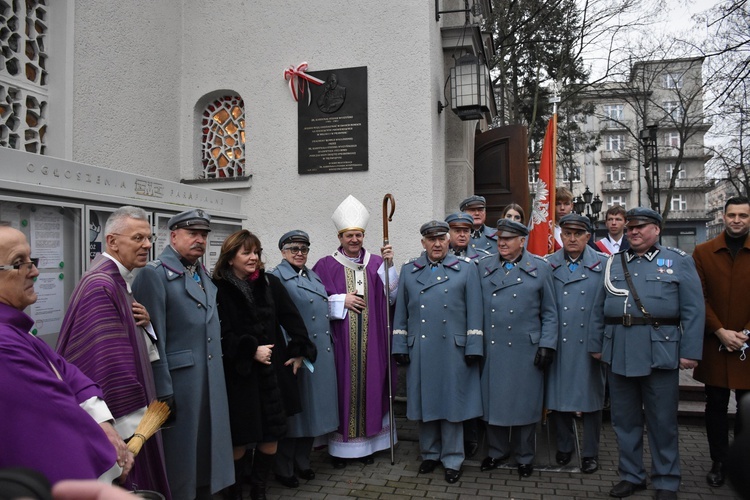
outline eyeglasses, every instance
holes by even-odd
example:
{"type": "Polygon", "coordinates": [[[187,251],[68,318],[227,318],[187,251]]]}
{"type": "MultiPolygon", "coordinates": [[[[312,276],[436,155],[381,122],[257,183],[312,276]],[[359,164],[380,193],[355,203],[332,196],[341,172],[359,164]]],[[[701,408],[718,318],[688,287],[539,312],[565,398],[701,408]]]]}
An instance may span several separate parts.
{"type": "Polygon", "coordinates": [[[304,247],[294,246],[292,247],[286,246],[285,245],[284,250],[290,251],[293,254],[298,254],[307,255],[309,252],[309,247],[304,247]]]}
{"type": "MultiPolygon", "coordinates": [[[[134,235],[128,236],[132,241],[138,244],[143,243],[145,239],[152,243],[156,241],[158,237],[156,234],[144,235],[139,233],[134,235]]],[[[123,234],[119,233],[109,233],[113,235],[118,235],[127,236],[123,234]]]]}
{"type": "Polygon", "coordinates": [[[27,272],[31,272],[30,271],[32,267],[38,267],[39,258],[30,258],[30,261],[12,265],[4,265],[0,266],[0,271],[19,270],[23,268],[27,268],[27,272]]]}

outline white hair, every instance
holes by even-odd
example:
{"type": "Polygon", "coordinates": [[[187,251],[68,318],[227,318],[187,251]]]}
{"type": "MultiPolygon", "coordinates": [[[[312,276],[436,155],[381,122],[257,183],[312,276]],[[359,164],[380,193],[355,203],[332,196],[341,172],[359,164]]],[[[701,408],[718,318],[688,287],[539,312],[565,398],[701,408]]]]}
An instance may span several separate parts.
{"type": "Polygon", "coordinates": [[[142,208],[131,206],[123,206],[112,213],[106,222],[104,230],[104,236],[123,231],[128,219],[143,220],[148,221],[147,213],[142,208]]]}

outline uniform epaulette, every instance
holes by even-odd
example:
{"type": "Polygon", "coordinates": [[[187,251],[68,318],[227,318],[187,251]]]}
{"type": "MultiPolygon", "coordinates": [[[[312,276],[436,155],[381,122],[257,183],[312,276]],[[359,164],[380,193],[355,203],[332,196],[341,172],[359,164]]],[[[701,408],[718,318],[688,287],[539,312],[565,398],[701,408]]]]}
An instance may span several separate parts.
{"type": "Polygon", "coordinates": [[[492,258],[497,256],[493,254],[489,254],[487,255],[483,256],[478,259],[477,261],[483,261],[483,260],[492,258]]]}
{"type": "Polygon", "coordinates": [[[672,247],[664,247],[668,250],[674,251],[676,253],[684,257],[685,256],[689,255],[688,254],[682,250],[678,248],[672,247]]]}
{"type": "Polygon", "coordinates": [[[147,265],[151,267],[156,268],[162,265],[162,262],[158,259],[157,259],[147,263],[147,265]]]}
{"type": "Polygon", "coordinates": [[[412,263],[418,259],[420,257],[416,256],[418,257],[413,257],[404,262],[404,264],[408,264],[412,263]]]}
{"type": "Polygon", "coordinates": [[[465,256],[457,256],[457,259],[466,262],[473,262],[472,259],[469,258],[465,256]]]}
{"type": "Polygon", "coordinates": [[[607,260],[611,255],[606,253],[595,250],[595,252],[597,255],[605,260],[607,260]]]}
{"type": "Polygon", "coordinates": [[[546,257],[545,256],[541,256],[534,254],[529,254],[531,255],[535,258],[542,261],[546,263],[548,263],[548,261],[546,257]]]}

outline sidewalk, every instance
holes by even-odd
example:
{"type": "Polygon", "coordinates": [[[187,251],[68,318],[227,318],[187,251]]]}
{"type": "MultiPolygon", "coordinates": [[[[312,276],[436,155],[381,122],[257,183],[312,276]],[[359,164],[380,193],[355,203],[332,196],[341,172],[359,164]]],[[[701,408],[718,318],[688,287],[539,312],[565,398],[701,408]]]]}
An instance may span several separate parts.
{"type": "MultiPolygon", "coordinates": [[[[600,469],[594,474],[586,475],[579,472],[573,461],[562,473],[543,470],[543,464],[554,463],[554,449],[547,453],[546,430],[540,426],[538,435],[537,468],[531,478],[519,479],[515,467],[500,469],[486,473],[480,472],[479,465],[486,452],[480,451],[474,459],[464,462],[462,479],[453,486],[445,482],[441,468],[428,475],[417,474],[420,462],[416,425],[403,418],[396,418],[396,424],[399,434],[399,442],[396,446],[395,465],[391,465],[389,450],[375,454],[375,464],[366,466],[356,461],[351,461],[345,469],[337,470],[331,467],[326,450],[314,450],[312,457],[316,478],[311,481],[300,480],[299,488],[288,490],[271,478],[269,485],[269,498],[300,498],[329,500],[351,498],[406,499],[428,498],[476,500],[498,498],[531,499],[562,499],[607,498],[610,489],[619,479],[617,473],[617,448],[613,429],[607,417],[603,426],[599,459],[600,469]]],[[[704,478],[711,466],[704,426],[700,423],[680,424],[680,449],[682,464],[682,483],[679,495],[680,499],[739,499],[728,484],[720,488],[710,488],[704,478]]],[[[653,498],[654,492],[649,483],[649,489],[628,498],[637,499],[653,498]]],[[[650,469],[650,455],[646,455],[646,469],[650,469]]],[[[645,439],[646,453],[649,445],[645,439]]]]}

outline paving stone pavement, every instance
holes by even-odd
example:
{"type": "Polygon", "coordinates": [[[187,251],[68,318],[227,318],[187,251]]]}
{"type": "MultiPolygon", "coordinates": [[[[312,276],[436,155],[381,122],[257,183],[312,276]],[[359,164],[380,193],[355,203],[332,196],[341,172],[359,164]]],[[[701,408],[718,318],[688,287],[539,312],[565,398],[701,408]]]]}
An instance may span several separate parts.
{"type": "MultiPolygon", "coordinates": [[[[351,461],[346,468],[338,470],[332,467],[325,449],[313,451],[312,457],[316,478],[310,481],[300,480],[300,487],[288,490],[271,478],[267,495],[273,499],[301,498],[330,500],[352,498],[403,499],[468,499],[477,500],[503,498],[516,499],[575,499],[608,498],[609,489],[618,481],[616,439],[610,422],[606,418],[603,426],[599,458],[600,468],[595,474],[581,474],[576,466],[566,466],[563,471],[535,470],[530,478],[519,479],[515,467],[509,466],[490,472],[480,472],[479,465],[486,452],[482,450],[472,459],[465,461],[460,481],[452,485],[444,480],[441,467],[426,476],[418,473],[420,461],[416,424],[398,416],[395,423],[400,437],[395,452],[395,464],[391,466],[389,450],[376,454],[374,465],[364,465],[357,461],[351,461]]],[[[704,426],[698,420],[680,424],[680,449],[682,464],[682,482],[679,499],[729,499],[740,498],[728,484],[720,488],[712,488],[707,485],[705,476],[711,466],[704,426]]],[[[540,425],[537,434],[537,465],[544,470],[544,463],[554,463],[554,449],[548,452],[546,444],[546,428],[540,425]]],[[[649,483],[649,489],[629,497],[633,499],[653,498],[654,491],[649,483]]],[[[651,468],[646,441],[646,469],[651,468]]]]}

